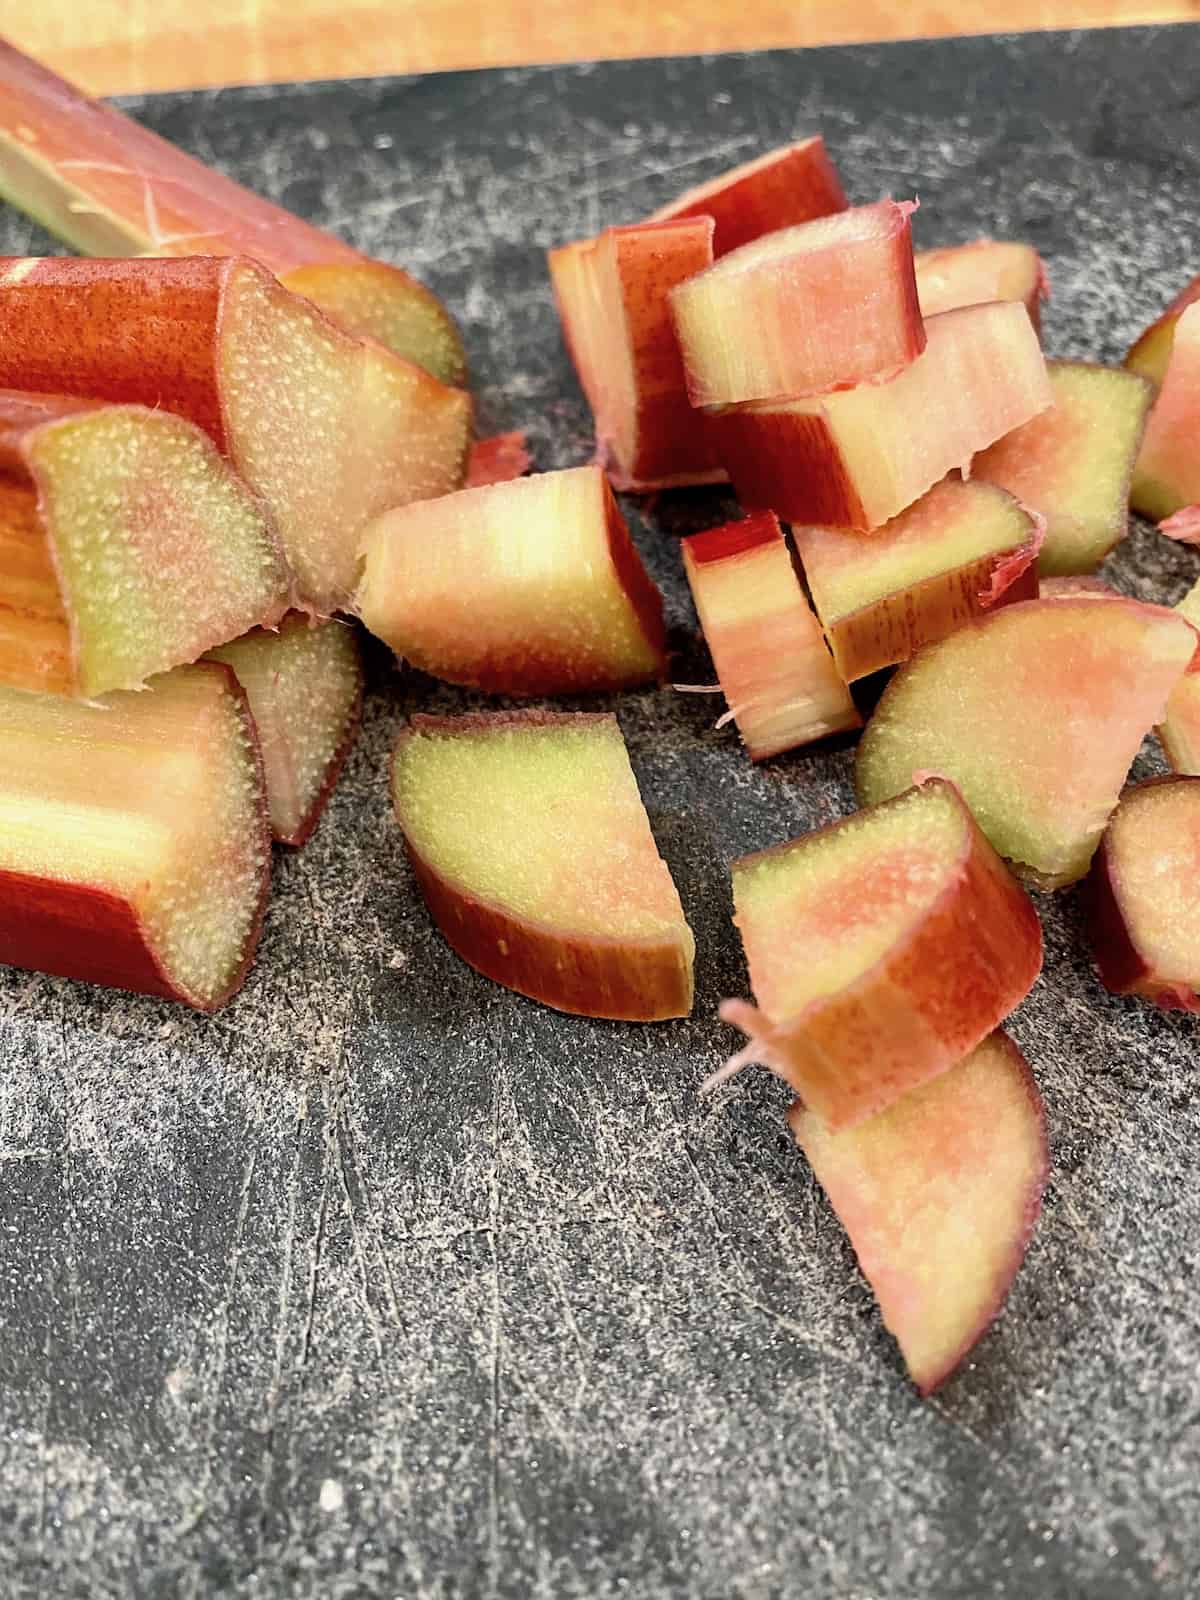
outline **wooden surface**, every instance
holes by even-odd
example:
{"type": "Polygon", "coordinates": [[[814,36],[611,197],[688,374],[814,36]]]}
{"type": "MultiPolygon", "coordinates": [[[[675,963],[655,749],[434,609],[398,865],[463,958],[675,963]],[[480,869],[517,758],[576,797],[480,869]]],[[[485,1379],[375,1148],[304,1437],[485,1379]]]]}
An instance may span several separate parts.
{"type": "Polygon", "coordinates": [[[575,0],[285,0],[34,0],[0,0],[0,32],[97,94],[236,83],[431,71],[452,68],[836,43],[930,35],[1199,20],[1200,0],[947,0],[726,0],[618,0],[588,7],[575,0]]]}

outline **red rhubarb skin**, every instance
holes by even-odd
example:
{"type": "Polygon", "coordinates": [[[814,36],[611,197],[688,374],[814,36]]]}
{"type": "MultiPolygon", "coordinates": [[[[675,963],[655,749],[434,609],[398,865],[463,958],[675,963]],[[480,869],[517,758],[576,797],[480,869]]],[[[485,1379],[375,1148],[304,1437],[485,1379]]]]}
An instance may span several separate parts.
{"type": "Polygon", "coordinates": [[[620,584],[635,611],[642,632],[658,660],[660,677],[665,677],[667,668],[666,649],[666,634],[663,597],[646,570],[634,545],[626,522],[607,479],[601,479],[609,553],[620,584]]]}
{"type": "Polygon", "coordinates": [[[470,449],[464,487],[471,488],[515,480],[529,472],[532,460],[523,431],[517,430],[475,441],[470,449]]]}
{"type": "Polygon", "coordinates": [[[718,257],[764,234],[848,209],[848,202],[837,173],[819,135],[780,151],[776,159],[748,171],[741,167],[684,194],[652,215],[651,222],[710,215],[714,220],[713,256],[718,257]]]}
{"type": "Polygon", "coordinates": [[[733,522],[688,537],[685,543],[693,561],[699,565],[715,563],[755,550],[765,544],[772,545],[782,536],[777,516],[771,511],[760,511],[733,522]]]}
{"type": "MultiPolygon", "coordinates": [[[[270,877],[270,832],[261,755],[246,696],[231,669],[219,663],[200,663],[205,670],[222,672],[229,695],[236,701],[256,767],[262,870],[254,914],[239,965],[219,994],[203,1000],[181,987],[159,963],[135,908],[125,899],[96,884],[64,882],[39,875],[0,870],[0,964],[178,1001],[204,1012],[214,1012],[240,989],[256,953],[266,909],[270,877]]],[[[86,788],[86,773],[79,781],[86,788]]]]}
{"type": "Polygon", "coordinates": [[[820,415],[773,410],[761,411],[733,407],[698,413],[713,442],[714,454],[727,470],[744,508],[773,510],[786,520],[868,530],[870,519],[826,420],[820,415]]]}

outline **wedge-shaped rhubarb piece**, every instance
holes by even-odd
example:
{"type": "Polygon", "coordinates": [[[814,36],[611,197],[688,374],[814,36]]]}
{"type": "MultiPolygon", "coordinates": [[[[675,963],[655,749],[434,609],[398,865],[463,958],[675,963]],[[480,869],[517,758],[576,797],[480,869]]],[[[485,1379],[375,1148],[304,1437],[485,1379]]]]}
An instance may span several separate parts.
{"type": "Polygon", "coordinates": [[[668,291],[712,262],[712,218],[700,217],[608,229],[598,239],[575,242],[549,252],[548,263],[566,344],[594,418],[598,459],[621,490],[645,490],[722,478],[707,440],[688,403],[681,359],[669,316],[668,291]]]}
{"type": "Polygon", "coordinates": [[[887,201],[847,210],[765,236],[722,257],[719,262],[671,290],[670,305],[692,405],[703,406],[816,394],[891,374],[913,360],[925,348],[925,333],[918,308],[909,223],[910,205],[887,201]]]}
{"type": "Polygon", "coordinates": [[[769,511],[682,540],[685,569],[700,621],[730,711],[752,759],[761,760],[840,731],[860,727],[862,722],[846,685],[834,665],[820,627],[800,588],[777,518],[769,511]]]}
{"type": "Polygon", "coordinates": [[[267,892],[270,851],[259,752],[245,699],[232,674],[214,663],[159,676],[148,690],[87,703],[0,687],[0,740],[6,755],[0,767],[0,959],[3,963],[183,1001],[204,1011],[217,1007],[240,985],[255,949],[267,892]]]}
{"type": "Polygon", "coordinates": [[[1043,1102],[1025,1059],[1007,1036],[997,1030],[956,1066],[860,1126],[834,1134],[814,1112],[796,1104],[788,1116],[791,1128],[849,1236],[862,1271],[878,1300],[884,1324],[895,1338],[920,1394],[929,1395],[951,1375],[999,1312],[1026,1251],[1039,1214],[1049,1163],[1043,1102]]]}
{"type": "Polygon", "coordinates": [[[367,627],[409,663],[442,679],[493,693],[544,695],[615,689],[661,677],[666,670],[662,598],[643,567],[603,472],[596,466],[536,475],[461,492],[384,515],[367,533],[357,609],[367,627]]]}
{"type": "Polygon", "coordinates": [[[1052,576],[1092,572],[1126,534],[1130,483],[1152,398],[1151,385],[1131,372],[1078,362],[1048,362],[1047,368],[1054,396],[1053,406],[980,453],[972,463],[972,476],[1000,485],[1042,516],[1046,524],[1045,539],[1038,560],[1038,571],[1052,576]]]}
{"type": "Polygon", "coordinates": [[[1182,509],[1200,504],[1200,303],[1189,305],[1178,315],[1168,364],[1148,421],[1133,476],[1130,499],[1134,510],[1156,521],[1168,518],[1182,509]]]}
{"type": "Polygon", "coordinates": [[[462,383],[466,371],[460,336],[446,310],[430,291],[402,270],[373,259],[239,185],[107,106],[91,99],[8,44],[0,40],[0,194],[82,253],[100,256],[246,255],[259,261],[296,292],[307,296],[351,333],[372,336],[448,383],[462,383]]]}
{"type": "Polygon", "coordinates": [[[867,385],[817,398],[718,408],[706,415],[715,450],[746,507],[769,507],[790,521],[867,529],[877,528],[908,507],[952,469],[966,466],[977,452],[1047,408],[1054,400],[1038,340],[1021,307],[1011,303],[994,303],[947,312],[928,321],[926,351],[889,382],[867,385]]]}
{"type": "Polygon", "coordinates": [[[358,728],[363,677],[355,630],[336,620],[316,624],[294,614],[286,618],[277,631],[257,629],[210,653],[210,658],[232,668],[247,697],[261,745],[272,834],[279,842],[298,847],[310,838],[336,782],[358,728]]]}
{"type": "Polygon", "coordinates": [[[274,623],[286,608],[291,578],[275,535],[259,504],[200,429],[180,418],[138,406],[104,405],[68,398],[0,391],[0,639],[0,680],[21,687],[90,696],[141,685],[152,675],[196,657],[256,623],[274,623]]]}
{"type": "Polygon", "coordinates": [[[762,235],[846,210],[848,203],[836,171],[820,135],[769,152],[690,189],[652,215],[651,222],[707,215],[714,218],[713,255],[719,258],[762,235]]]}
{"type": "Polygon", "coordinates": [[[1171,692],[1164,716],[1156,731],[1171,766],[1176,773],[1200,777],[1200,672],[1191,669],[1180,679],[1171,692]]]}
{"type": "Polygon", "coordinates": [[[927,649],[900,669],[884,693],[858,749],[857,786],[862,804],[875,804],[906,789],[915,771],[936,771],[955,781],[996,850],[1046,889],[1070,883],[1084,874],[1143,737],[1162,717],[1169,695],[1196,653],[1196,633],[1172,611],[1123,599],[1063,598],[1008,606],[927,649]]]}
{"type": "Polygon", "coordinates": [[[694,942],[667,866],[658,854],[617,721],[614,716],[525,712],[443,718],[415,717],[398,740],[392,770],[393,799],[413,869],[435,922],[457,954],[492,980],[568,1013],[646,1022],[688,1014],[691,1009],[694,942]]]}
{"type": "Polygon", "coordinates": [[[1041,929],[1032,904],[984,837],[952,784],[934,778],[890,801],[784,845],[734,862],[734,907],[757,1004],[728,999],[720,1015],[749,1035],[750,1043],[717,1077],[755,1060],[783,1077],[832,1130],[857,1124],[954,1065],[1001,1021],[1027,993],[1042,967],[1041,929]]]}
{"type": "Polygon", "coordinates": [[[183,415],[207,431],[272,514],[305,604],[321,613],[344,605],[356,579],[358,543],[365,524],[384,509],[455,489],[462,480],[470,434],[470,399],[372,341],[353,339],[247,259],[206,257],[186,260],[86,261],[59,258],[10,260],[0,268],[0,386],[138,403],[183,415]]]}
{"type": "Polygon", "coordinates": [[[941,638],[996,605],[1037,595],[1035,564],[1041,536],[1038,525],[1011,496],[991,485],[948,478],[897,517],[873,533],[797,524],[792,531],[813,599],[841,675],[848,682],[911,657],[922,646],[941,638]]]}
{"type": "Polygon", "coordinates": [[[1165,1009],[1200,1011],[1200,777],[1182,776],[1152,780],[1126,791],[1112,816],[1095,857],[1085,889],[1090,929],[1100,979],[1111,992],[1144,996],[1165,1009]]]}
{"type": "Polygon", "coordinates": [[[1177,323],[1183,312],[1200,298],[1200,275],[1197,275],[1173,300],[1159,318],[1146,329],[1130,350],[1125,359],[1125,366],[1148,379],[1157,386],[1163,382],[1172,353],[1177,323]]]}
{"type": "Polygon", "coordinates": [[[984,238],[959,245],[915,252],[915,273],[921,312],[925,318],[965,306],[996,301],[1018,301],[1024,304],[1035,330],[1040,333],[1041,301],[1049,295],[1048,277],[1041,258],[1031,245],[1013,241],[999,241],[984,238]]]}

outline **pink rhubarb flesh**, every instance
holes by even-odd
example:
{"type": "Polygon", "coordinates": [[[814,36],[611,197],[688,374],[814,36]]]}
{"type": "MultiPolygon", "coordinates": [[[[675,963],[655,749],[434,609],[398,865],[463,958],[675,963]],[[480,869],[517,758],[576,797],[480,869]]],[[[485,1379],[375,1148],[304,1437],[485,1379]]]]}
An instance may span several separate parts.
{"type": "Polygon", "coordinates": [[[1184,287],[1163,312],[1139,337],[1125,358],[1125,366],[1158,386],[1163,382],[1172,353],[1176,328],[1181,314],[1200,298],[1200,275],[1184,287]]]}
{"type": "Polygon", "coordinates": [[[1040,333],[1041,303],[1050,293],[1044,264],[1033,246],[1021,242],[980,239],[959,245],[915,252],[915,273],[921,312],[925,318],[968,305],[998,301],[1016,301],[1024,304],[1035,330],[1040,333]]]}
{"type": "Polygon", "coordinates": [[[1151,411],[1134,472],[1130,498],[1134,510],[1153,520],[1163,520],[1184,509],[1200,503],[1200,303],[1193,303],[1181,312],[1175,324],[1172,348],[1162,382],[1151,411]]]}

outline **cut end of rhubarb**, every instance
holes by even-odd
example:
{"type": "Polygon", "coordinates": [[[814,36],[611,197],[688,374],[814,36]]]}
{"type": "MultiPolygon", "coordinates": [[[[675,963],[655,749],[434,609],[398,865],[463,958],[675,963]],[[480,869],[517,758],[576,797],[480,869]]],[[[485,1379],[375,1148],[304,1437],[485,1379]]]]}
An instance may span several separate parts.
{"type": "Polygon", "coordinates": [[[240,985],[257,941],[267,887],[269,849],[258,748],[244,698],[229,670],[216,665],[177,668],[140,694],[116,694],[88,704],[0,688],[0,736],[10,757],[0,778],[0,962],[177,999],[203,1010],[214,1009],[240,985]]]}
{"type": "Polygon", "coordinates": [[[409,663],[446,680],[495,693],[538,695],[614,689],[665,676],[662,600],[645,571],[603,473],[595,466],[542,474],[463,492],[387,514],[368,532],[358,609],[366,626],[409,663]]]}
{"type": "Polygon", "coordinates": [[[1032,246],[1021,242],[981,239],[960,245],[915,252],[915,273],[921,312],[925,319],[964,306],[997,301],[1017,301],[1024,305],[1036,332],[1040,332],[1041,301],[1049,296],[1048,276],[1041,258],[1032,246]]]}
{"type": "Polygon", "coordinates": [[[1200,502],[1200,452],[1195,444],[1200,423],[1200,303],[1193,303],[1183,310],[1176,321],[1170,357],[1148,421],[1133,476],[1130,498],[1132,509],[1159,523],[1184,508],[1200,502]]]}
{"type": "Polygon", "coordinates": [[[1143,736],[1162,716],[1169,694],[1194,657],[1195,631],[1171,611],[1116,597],[1099,606],[1092,598],[1063,598],[1008,606],[928,648],[899,670],[885,692],[858,748],[857,785],[861,803],[874,804],[906,789],[916,768],[936,770],[954,780],[994,847],[1023,873],[1046,888],[1062,886],[1084,875],[1143,736]]]}
{"type": "Polygon", "coordinates": [[[658,854],[618,725],[614,716],[531,712],[413,720],[397,744],[393,767],[393,800],[418,880],[439,929],[464,960],[495,981],[566,1012],[625,1020],[657,1020],[689,1013],[694,943],[666,864],[658,854]]]}
{"type": "Polygon", "coordinates": [[[762,514],[682,540],[685,568],[702,627],[727,701],[750,756],[758,761],[837,732],[861,726],[861,719],[827,649],[822,632],[800,588],[777,520],[771,512],[762,514]]]}
{"type": "Polygon", "coordinates": [[[1179,318],[1186,309],[1200,298],[1200,275],[1182,289],[1158,319],[1140,336],[1125,358],[1125,366],[1144,377],[1157,387],[1163,383],[1172,353],[1176,328],[1179,318]]]}
{"type": "Polygon", "coordinates": [[[1027,1064],[1014,1044],[998,1031],[942,1076],[910,1093],[886,1111],[851,1130],[834,1133],[812,1112],[797,1104],[789,1115],[790,1126],[851,1240],[862,1271],[878,1301],[885,1325],[895,1338],[919,1393],[929,1395],[951,1375],[998,1313],[1025,1254],[1039,1214],[1048,1168],[1044,1105],[1027,1064]]]}

